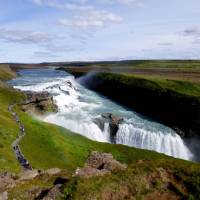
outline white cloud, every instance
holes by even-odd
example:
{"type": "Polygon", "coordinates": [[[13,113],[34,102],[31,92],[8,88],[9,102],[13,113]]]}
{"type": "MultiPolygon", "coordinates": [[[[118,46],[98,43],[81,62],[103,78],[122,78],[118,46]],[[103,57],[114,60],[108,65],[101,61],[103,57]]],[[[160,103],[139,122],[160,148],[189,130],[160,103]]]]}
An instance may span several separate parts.
{"type": "Polygon", "coordinates": [[[71,26],[80,28],[97,27],[102,27],[108,24],[113,23],[119,23],[123,21],[123,19],[122,17],[115,14],[107,11],[102,11],[94,10],[92,11],[91,11],[85,15],[81,16],[78,16],[72,19],[61,19],[59,20],[59,24],[66,26],[71,26]]]}
{"type": "Polygon", "coordinates": [[[143,2],[143,0],[99,0],[104,3],[114,4],[118,3],[126,5],[135,5],[140,6],[144,5],[143,2]]]}
{"type": "Polygon", "coordinates": [[[0,28],[0,42],[1,40],[7,43],[25,45],[32,45],[36,46],[38,50],[34,53],[34,56],[43,57],[50,56],[54,55],[55,56],[60,53],[71,51],[73,50],[70,46],[62,44],[64,43],[62,42],[66,43],[65,39],[63,36],[42,32],[23,30],[17,30],[11,29],[13,30],[8,29],[0,28]]]}
{"type": "MultiPolygon", "coordinates": [[[[83,11],[90,10],[94,9],[94,5],[93,7],[94,1],[90,0],[68,0],[64,1],[56,0],[29,0],[31,1],[37,5],[40,6],[47,6],[62,9],[72,10],[77,11],[83,11]]],[[[131,4],[140,6],[143,5],[143,0],[97,0],[97,2],[109,4],[115,4],[117,3],[127,5],[131,5],[131,4]]]]}
{"type": "Polygon", "coordinates": [[[61,9],[63,9],[75,11],[86,11],[94,9],[92,5],[88,5],[84,3],[87,1],[82,0],[74,1],[68,2],[70,1],[63,2],[56,0],[30,0],[34,3],[39,6],[45,6],[61,9]]]}
{"type": "MultiPolygon", "coordinates": [[[[111,12],[104,10],[99,10],[94,7],[91,3],[93,2],[89,0],[71,0],[67,1],[53,0],[32,0],[36,5],[41,6],[47,6],[56,8],[61,9],[73,11],[82,11],[80,12],[76,12],[76,15],[67,18],[59,19],[58,22],[61,25],[66,26],[79,27],[77,28],[103,27],[106,25],[114,23],[119,23],[123,21],[123,18],[111,12]]],[[[134,1],[132,0],[125,0],[126,1],[134,1]]],[[[117,0],[119,2],[124,0],[122,0],[117,0]]],[[[97,1],[101,1],[103,0],[99,0],[97,1]]]]}
{"type": "Polygon", "coordinates": [[[140,0],[141,1],[137,0],[118,0],[118,2],[125,4],[138,3],[142,1],[140,0]]]}
{"type": "Polygon", "coordinates": [[[4,40],[4,41],[12,43],[29,44],[41,44],[48,43],[53,40],[53,36],[51,36],[47,33],[34,31],[20,30],[12,30],[1,28],[0,31],[0,40],[4,40]]]}

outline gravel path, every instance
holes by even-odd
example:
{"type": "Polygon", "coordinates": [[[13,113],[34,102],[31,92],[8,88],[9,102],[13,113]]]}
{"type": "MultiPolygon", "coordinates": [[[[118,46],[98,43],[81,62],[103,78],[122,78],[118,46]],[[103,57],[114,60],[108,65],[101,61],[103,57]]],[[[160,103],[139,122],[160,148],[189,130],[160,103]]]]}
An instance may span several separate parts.
{"type": "Polygon", "coordinates": [[[19,144],[21,140],[25,135],[25,128],[23,124],[21,122],[19,118],[19,117],[16,112],[13,111],[13,106],[14,108],[15,104],[11,104],[10,106],[9,104],[8,110],[12,115],[15,121],[19,126],[19,132],[18,136],[14,142],[12,143],[12,147],[15,153],[16,157],[18,161],[22,167],[23,169],[28,170],[32,170],[32,168],[30,164],[27,159],[25,159],[24,155],[23,155],[21,150],[20,149],[19,144]]]}

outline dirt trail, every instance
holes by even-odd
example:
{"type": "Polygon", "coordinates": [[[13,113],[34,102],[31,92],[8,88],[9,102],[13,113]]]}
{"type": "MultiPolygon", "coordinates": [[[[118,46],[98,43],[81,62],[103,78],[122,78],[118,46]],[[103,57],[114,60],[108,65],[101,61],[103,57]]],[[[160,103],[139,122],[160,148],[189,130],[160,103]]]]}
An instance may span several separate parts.
{"type": "Polygon", "coordinates": [[[12,115],[15,121],[19,126],[19,132],[18,136],[14,142],[12,143],[12,147],[15,153],[17,159],[20,164],[24,170],[32,170],[32,168],[30,164],[27,159],[25,159],[24,155],[23,155],[21,150],[20,149],[19,144],[21,140],[25,135],[25,128],[23,124],[21,122],[19,118],[19,117],[16,112],[13,111],[13,109],[15,105],[16,104],[11,104],[10,106],[9,104],[8,110],[12,115]]]}

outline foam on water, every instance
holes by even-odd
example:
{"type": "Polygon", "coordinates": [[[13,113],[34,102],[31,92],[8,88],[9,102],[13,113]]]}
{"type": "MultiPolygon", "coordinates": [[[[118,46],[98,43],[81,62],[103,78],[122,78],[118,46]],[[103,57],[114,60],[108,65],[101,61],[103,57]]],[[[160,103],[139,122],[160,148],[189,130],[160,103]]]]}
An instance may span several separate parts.
{"type": "Polygon", "coordinates": [[[94,140],[102,142],[110,142],[109,123],[104,123],[104,130],[102,130],[94,123],[94,119],[99,117],[103,113],[112,113],[123,117],[124,121],[119,127],[116,137],[116,141],[117,143],[140,148],[152,150],[176,157],[188,160],[193,158],[191,153],[180,136],[173,130],[161,124],[147,120],[136,113],[128,110],[105,98],[85,88],[77,83],[74,77],[64,72],[52,69],[39,70],[20,70],[20,76],[10,82],[16,88],[25,91],[47,91],[53,95],[55,101],[58,106],[59,112],[55,114],[51,114],[43,118],[42,120],[56,124],[94,140]],[[68,84],[70,80],[72,85],[68,84]]]}

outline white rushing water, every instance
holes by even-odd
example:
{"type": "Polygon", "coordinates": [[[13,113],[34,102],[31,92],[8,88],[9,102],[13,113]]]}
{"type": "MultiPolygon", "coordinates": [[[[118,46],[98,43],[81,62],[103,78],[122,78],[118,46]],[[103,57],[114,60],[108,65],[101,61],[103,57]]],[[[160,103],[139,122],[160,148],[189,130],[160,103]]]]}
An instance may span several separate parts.
{"type": "Polygon", "coordinates": [[[44,121],[50,122],[64,127],[74,132],[85,136],[93,140],[104,142],[110,142],[109,123],[104,123],[104,130],[101,130],[94,121],[94,119],[99,118],[102,113],[112,113],[115,115],[122,116],[125,120],[119,125],[119,129],[116,136],[116,143],[146,149],[157,151],[171,156],[188,160],[191,160],[193,157],[191,153],[180,136],[173,130],[163,125],[146,119],[138,114],[123,107],[101,96],[96,93],[85,88],[76,81],[73,76],[64,72],[52,69],[39,69],[35,70],[20,70],[20,76],[10,82],[16,88],[25,91],[47,91],[53,95],[55,101],[58,106],[59,112],[55,114],[51,114],[43,118],[44,121]]]}

